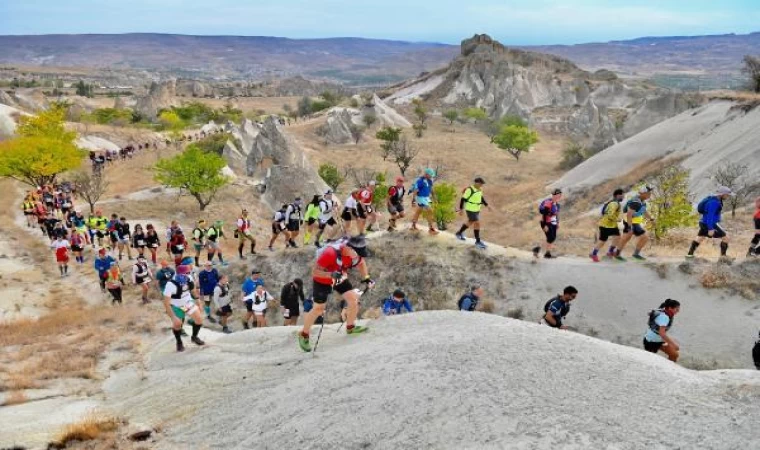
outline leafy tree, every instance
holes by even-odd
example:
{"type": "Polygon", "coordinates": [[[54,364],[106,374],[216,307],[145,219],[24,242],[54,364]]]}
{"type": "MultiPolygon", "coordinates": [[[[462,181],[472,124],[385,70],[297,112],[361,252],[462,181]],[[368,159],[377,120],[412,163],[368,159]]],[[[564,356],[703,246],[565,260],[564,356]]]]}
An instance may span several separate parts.
{"type": "MultiPolygon", "coordinates": [[[[214,134],[210,134],[196,142],[195,145],[204,151],[222,155],[225,146],[228,140],[232,139],[234,141],[238,141],[232,135],[225,133],[216,133],[214,134]]],[[[236,146],[240,148],[239,142],[235,142],[236,146]]]]}
{"type": "Polygon", "coordinates": [[[74,85],[76,90],[76,95],[80,96],[89,97],[94,97],[93,90],[93,86],[88,84],[81,80],[74,85]]]}
{"type": "Polygon", "coordinates": [[[760,93],[760,57],[757,57],[749,55],[745,55],[743,59],[743,64],[742,73],[744,73],[748,76],[749,80],[749,87],[753,92],[760,93]]]}
{"type": "Polygon", "coordinates": [[[377,118],[375,114],[365,114],[362,119],[367,128],[367,129],[371,128],[373,124],[377,121],[377,118]]]}
{"type": "Polygon", "coordinates": [[[424,131],[427,129],[427,125],[420,123],[414,123],[412,127],[414,131],[417,138],[422,138],[424,134],[424,131]]]}
{"type": "Polygon", "coordinates": [[[497,135],[493,137],[493,142],[500,148],[506,151],[519,161],[521,153],[529,152],[532,146],[538,142],[538,133],[523,126],[511,125],[505,125],[497,135]]]}
{"type": "Polygon", "coordinates": [[[375,176],[375,180],[376,184],[374,192],[372,204],[376,210],[383,207],[386,203],[388,192],[387,177],[385,172],[378,172],[375,176]]]}
{"type": "Polygon", "coordinates": [[[155,175],[155,180],[165,186],[180,189],[180,193],[193,196],[197,201],[202,212],[212,202],[219,190],[230,182],[230,178],[222,174],[221,170],[226,166],[226,161],[216,153],[205,152],[194,144],[190,144],[184,152],[174,157],[159,160],[154,167],[155,175]]]}
{"type": "Polygon", "coordinates": [[[648,184],[653,188],[652,196],[649,201],[649,210],[656,222],[648,225],[657,241],[674,228],[687,227],[696,225],[698,216],[693,212],[688,183],[690,171],[678,165],[673,165],[664,168],[651,177],[648,184]]]}
{"type": "Polygon", "coordinates": [[[55,182],[58,175],[79,166],[85,153],[74,144],[77,133],[65,130],[64,125],[65,109],[59,106],[54,107],[35,116],[25,117],[20,117],[20,123],[16,131],[18,137],[0,143],[0,176],[12,178],[33,186],[39,186],[55,182]]]}
{"type": "Polygon", "coordinates": [[[336,166],[331,164],[325,163],[319,166],[318,173],[323,180],[333,191],[337,190],[340,185],[346,180],[342,177],[336,166]]]}
{"type": "Polygon", "coordinates": [[[481,108],[472,107],[465,110],[463,114],[465,118],[473,120],[476,124],[488,118],[486,111],[481,108]]]}
{"type": "Polygon", "coordinates": [[[575,141],[572,141],[567,143],[562,153],[562,158],[559,164],[560,169],[568,170],[578,165],[584,161],[589,157],[589,151],[586,147],[575,141]]]}
{"type": "Polygon", "coordinates": [[[309,115],[313,112],[312,107],[312,100],[308,96],[304,96],[298,101],[297,106],[298,117],[304,117],[309,115]]]}
{"type": "Polygon", "coordinates": [[[527,125],[523,119],[518,116],[513,115],[509,115],[496,120],[488,120],[482,123],[483,130],[490,139],[492,144],[496,135],[498,135],[505,126],[514,126],[527,127],[527,125]]]}
{"type": "Polygon", "coordinates": [[[381,145],[381,153],[384,161],[388,159],[393,153],[393,146],[400,140],[402,129],[394,127],[384,127],[376,132],[376,138],[382,141],[381,145]]]}
{"type": "Polygon", "coordinates": [[[457,188],[454,184],[448,183],[439,183],[434,185],[434,199],[432,205],[434,218],[440,230],[446,230],[448,224],[452,223],[456,218],[455,205],[457,198],[457,188]]]}
{"type": "Polygon", "coordinates": [[[177,113],[173,111],[165,110],[160,113],[158,117],[160,123],[164,129],[168,131],[168,135],[177,147],[180,145],[180,141],[183,136],[182,132],[185,127],[185,123],[182,121],[177,113]]]}
{"type": "Polygon", "coordinates": [[[353,108],[358,108],[359,106],[359,101],[355,98],[352,97],[349,101],[349,106],[353,108]]]}
{"type": "Polygon", "coordinates": [[[349,127],[353,139],[356,145],[357,143],[357,146],[359,142],[363,136],[365,129],[364,127],[358,125],[352,124],[351,123],[349,127]]]}
{"type": "Polygon", "coordinates": [[[443,116],[448,120],[449,120],[451,126],[452,124],[452,127],[454,123],[459,117],[459,112],[456,110],[449,110],[445,112],[444,112],[443,116]]]}
{"type": "Polygon", "coordinates": [[[115,124],[119,123],[124,124],[131,122],[133,117],[132,111],[127,109],[105,108],[98,108],[91,113],[96,122],[100,124],[115,124]]]}
{"type": "Polygon", "coordinates": [[[419,153],[419,149],[410,143],[402,133],[402,129],[393,127],[384,127],[376,133],[376,137],[382,141],[381,146],[381,154],[384,161],[389,160],[393,161],[398,167],[402,175],[405,176],[406,172],[415,158],[419,153]]]}
{"type": "Polygon", "coordinates": [[[749,172],[749,166],[737,163],[729,162],[725,162],[713,171],[711,177],[717,184],[731,188],[735,195],[726,200],[731,208],[732,217],[735,217],[735,211],[738,206],[743,204],[760,190],[760,182],[755,181],[749,172]]]}
{"type": "Polygon", "coordinates": [[[322,100],[311,101],[311,111],[312,113],[316,113],[327,109],[331,107],[332,106],[330,102],[322,100]]]}
{"type": "Polygon", "coordinates": [[[84,171],[77,171],[72,176],[71,181],[77,196],[87,202],[90,208],[90,212],[93,213],[95,204],[97,203],[108,188],[109,184],[101,172],[91,173],[84,171]]]}
{"type": "Polygon", "coordinates": [[[426,122],[428,117],[427,110],[420,99],[413,100],[414,109],[413,111],[417,119],[417,123],[413,124],[413,129],[417,138],[421,138],[427,128],[426,122]]]}

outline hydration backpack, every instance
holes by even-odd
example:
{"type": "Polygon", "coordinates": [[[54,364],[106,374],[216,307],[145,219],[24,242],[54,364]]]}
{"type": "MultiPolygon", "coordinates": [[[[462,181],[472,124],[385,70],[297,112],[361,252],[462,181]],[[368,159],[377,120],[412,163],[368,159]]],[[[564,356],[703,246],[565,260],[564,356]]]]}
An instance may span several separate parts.
{"type": "MultiPolygon", "coordinates": [[[[560,315],[561,317],[565,317],[569,313],[570,307],[569,303],[564,303],[560,311],[560,315]]],[[[554,297],[546,302],[544,306],[544,311],[545,313],[549,311],[550,306],[554,301],[558,299],[558,297],[554,297]]]]}
{"type": "Polygon", "coordinates": [[[540,202],[538,210],[541,215],[546,216],[550,214],[551,212],[551,206],[547,206],[547,202],[551,203],[551,199],[545,199],[540,202]]]}
{"type": "MultiPolygon", "coordinates": [[[[656,324],[656,318],[661,314],[666,314],[661,310],[652,310],[649,314],[649,318],[648,325],[651,330],[656,333],[659,333],[659,325],[656,324]]],[[[668,315],[669,321],[666,327],[667,331],[671,328],[674,319],[668,315]]]]}
{"type": "Polygon", "coordinates": [[[475,311],[476,308],[478,303],[478,299],[473,295],[469,293],[464,295],[459,299],[457,304],[460,311],[462,310],[462,306],[463,304],[465,299],[469,299],[471,303],[470,308],[467,310],[471,311],[475,311]]]}
{"type": "Polygon", "coordinates": [[[702,215],[706,214],[706,206],[709,200],[710,200],[714,197],[708,196],[701,200],[697,206],[697,212],[702,215]]]}

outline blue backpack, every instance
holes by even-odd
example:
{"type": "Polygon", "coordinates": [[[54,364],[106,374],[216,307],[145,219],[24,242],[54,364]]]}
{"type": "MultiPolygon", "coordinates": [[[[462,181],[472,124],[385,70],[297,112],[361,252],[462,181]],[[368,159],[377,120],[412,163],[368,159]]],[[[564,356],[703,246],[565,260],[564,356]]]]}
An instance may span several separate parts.
{"type": "Polygon", "coordinates": [[[710,196],[706,197],[700,201],[697,207],[697,212],[702,215],[706,214],[706,206],[709,200],[710,200],[714,197],[713,196],[710,196]]]}

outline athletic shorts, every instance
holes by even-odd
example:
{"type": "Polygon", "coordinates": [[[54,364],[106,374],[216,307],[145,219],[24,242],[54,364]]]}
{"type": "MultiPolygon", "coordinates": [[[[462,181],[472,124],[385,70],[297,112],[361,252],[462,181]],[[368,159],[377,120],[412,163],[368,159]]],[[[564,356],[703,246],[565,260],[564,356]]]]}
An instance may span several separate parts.
{"type": "Polygon", "coordinates": [[[431,200],[429,196],[427,197],[416,196],[416,202],[418,206],[424,209],[429,209],[431,206],[431,200]]]}
{"type": "Polygon", "coordinates": [[[546,242],[550,244],[554,243],[556,241],[557,235],[557,225],[555,224],[542,224],[542,232],[545,225],[547,231],[543,231],[546,237],[546,242]]]}
{"type": "Polygon", "coordinates": [[[171,305],[173,311],[176,316],[181,320],[185,319],[186,315],[190,315],[194,314],[197,310],[197,304],[193,303],[187,307],[187,311],[184,309],[175,305],[171,305]]]}
{"type": "Polygon", "coordinates": [[[105,236],[104,232],[100,230],[96,230],[95,233],[96,236],[101,239],[105,237],[105,236]]]}
{"type": "Polygon", "coordinates": [[[319,228],[320,230],[324,230],[328,224],[330,226],[334,226],[337,224],[334,218],[330,217],[328,220],[324,221],[320,219],[319,222],[319,228]]]}
{"type": "Polygon", "coordinates": [[[273,235],[278,235],[285,230],[281,228],[279,222],[277,223],[272,223],[271,229],[273,235]]]}
{"type": "Polygon", "coordinates": [[[358,217],[355,209],[351,208],[345,208],[342,213],[341,215],[341,219],[346,222],[348,222],[352,221],[354,217],[358,217]]]}
{"type": "Polygon", "coordinates": [[[348,280],[345,280],[334,287],[314,281],[312,294],[314,302],[318,304],[322,304],[326,303],[333,290],[341,295],[353,289],[353,287],[348,280]]]}
{"type": "Polygon", "coordinates": [[[78,246],[72,245],[71,248],[72,251],[75,252],[82,252],[84,250],[82,246],[78,246]]]}
{"type": "Polygon", "coordinates": [[[628,233],[632,232],[636,237],[641,236],[645,234],[646,230],[638,223],[631,225],[624,221],[624,224],[623,233],[628,233]]]}
{"type": "Polygon", "coordinates": [[[620,232],[619,228],[615,227],[616,228],[608,228],[599,226],[599,241],[603,242],[607,241],[609,237],[616,236],[620,236],[620,232]]]}
{"type": "Polygon", "coordinates": [[[361,219],[366,219],[367,217],[368,211],[366,210],[367,206],[360,204],[362,203],[357,203],[357,208],[356,206],[355,212],[356,216],[361,219]]]}
{"type": "Polygon", "coordinates": [[[216,311],[216,315],[219,316],[228,316],[232,314],[232,309],[230,304],[223,306],[216,311]]]}
{"type": "Polygon", "coordinates": [[[465,211],[467,216],[468,222],[475,222],[479,221],[479,216],[480,212],[466,211],[465,211]]]}
{"type": "Polygon", "coordinates": [[[298,308],[286,308],[284,309],[283,310],[283,317],[286,319],[293,318],[297,318],[300,314],[300,309],[298,308]]]}
{"type": "MultiPolygon", "coordinates": [[[[726,236],[726,232],[721,228],[719,224],[715,224],[714,231],[712,238],[722,238],[726,236]]],[[[708,229],[706,225],[700,222],[699,225],[699,229],[698,236],[703,237],[708,237],[708,229]]]]}
{"type": "Polygon", "coordinates": [[[306,223],[309,225],[313,225],[317,220],[317,218],[310,218],[306,220],[306,223]]]}
{"type": "Polygon", "coordinates": [[[207,246],[209,250],[215,250],[219,249],[219,244],[218,242],[209,240],[207,243],[207,246]]]}
{"type": "Polygon", "coordinates": [[[300,221],[298,220],[290,220],[287,225],[287,230],[292,232],[301,230],[300,229],[300,221]]]}
{"type": "Polygon", "coordinates": [[[388,210],[389,214],[393,215],[403,213],[404,211],[404,207],[402,203],[396,204],[391,203],[390,205],[389,203],[388,210]]]}
{"type": "Polygon", "coordinates": [[[194,246],[195,251],[199,252],[200,251],[205,247],[205,244],[203,244],[193,243],[193,248],[194,246]]]}
{"type": "Polygon", "coordinates": [[[266,308],[262,310],[258,310],[254,311],[254,315],[257,316],[262,316],[262,317],[266,315],[267,310],[266,308]]]}
{"type": "Polygon", "coordinates": [[[121,244],[129,244],[130,240],[130,238],[128,237],[124,237],[122,238],[118,238],[118,242],[121,244]]]}
{"type": "Polygon", "coordinates": [[[643,341],[643,345],[645,350],[652,353],[656,353],[661,349],[664,344],[664,342],[651,342],[644,338],[643,341]]]}
{"type": "Polygon", "coordinates": [[[69,260],[69,258],[67,254],[63,254],[63,255],[56,254],[56,261],[59,263],[67,263],[69,260]]]}

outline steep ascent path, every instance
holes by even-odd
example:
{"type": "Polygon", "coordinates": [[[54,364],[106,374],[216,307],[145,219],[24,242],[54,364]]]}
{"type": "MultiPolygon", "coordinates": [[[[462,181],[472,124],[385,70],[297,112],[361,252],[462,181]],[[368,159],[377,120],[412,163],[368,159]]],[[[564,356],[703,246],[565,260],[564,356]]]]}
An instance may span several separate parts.
{"type": "Polygon", "coordinates": [[[132,368],[119,371],[105,385],[110,404],[128,415],[132,421],[168,424],[161,448],[312,448],[316,449],[475,448],[587,449],[694,448],[727,449],[748,448],[756,437],[756,418],[760,413],[760,374],[754,371],[692,372],[651,354],[576,334],[488,314],[437,311],[416,313],[371,322],[372,331],[357,338],[335,333],[336,325],[326,326],[317,356],[301,353],[294,345],[295,328],[280,327],[248,331],[210,338],[210,346],[175,355],[168,341],[154,351],[143,380],[132,368]]]}

